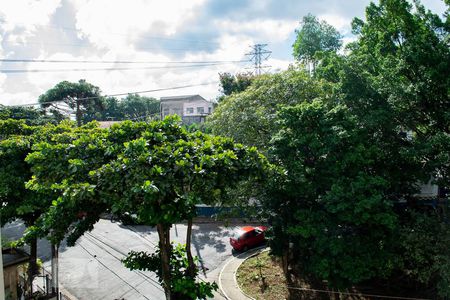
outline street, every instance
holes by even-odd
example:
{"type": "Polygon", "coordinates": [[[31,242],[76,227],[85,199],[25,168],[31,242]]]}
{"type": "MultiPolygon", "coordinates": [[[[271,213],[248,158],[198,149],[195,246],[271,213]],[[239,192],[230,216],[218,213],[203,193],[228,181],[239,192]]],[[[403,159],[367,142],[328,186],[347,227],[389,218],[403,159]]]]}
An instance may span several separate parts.
{"type": "MultiPolygon", "coordinates": [[[[60,248],[59,273],[60,284],[73,295],[79,299],[165,299],[163,290],[153,272],[131,271],[125,268],[120,260],[131,250],[152,252],[158,242],[158,235],[154,228],[147,226],[127,226],[102,219],[95,226],[94,230],[79,239],[74,247],[67,247],[64,242],[60,248]]],[[[200,258],[201,276],[207,280],[215,280],[217,275],[219,266],[232,255],[231,247],[228,241],[234,227],[225,227],[215,223],[201,223],[193,225],[192,236],[192,253],[200,258]]],[[[24,227],[18,223],[12,223],[5,226],[2,230],[2,236],[6,239],[19,238],[24,227]]],[[[38,255],[44,262],[44,268],[50,271],[50,248],[46,240],[40,240],[38,244],[38,255]]],[[[175,242],[184,243],[186,239],[186,232],[187,226],[183,224],[175,224],[171,230],[171,237],[175,242]]]]}

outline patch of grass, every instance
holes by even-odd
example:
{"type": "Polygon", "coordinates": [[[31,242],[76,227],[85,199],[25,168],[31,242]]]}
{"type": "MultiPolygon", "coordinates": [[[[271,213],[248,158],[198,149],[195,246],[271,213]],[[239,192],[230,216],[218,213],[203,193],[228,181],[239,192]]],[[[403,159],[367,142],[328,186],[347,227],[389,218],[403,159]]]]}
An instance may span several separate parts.
{"type": "Polygon", "coordinates": [[[278,300],[287,299],[288,292],[284,275],[278,259],[270,256],[268,250],[243,262],[237,271],[236,278],[241,289],[247,294],[258,300],[278,300]]]}

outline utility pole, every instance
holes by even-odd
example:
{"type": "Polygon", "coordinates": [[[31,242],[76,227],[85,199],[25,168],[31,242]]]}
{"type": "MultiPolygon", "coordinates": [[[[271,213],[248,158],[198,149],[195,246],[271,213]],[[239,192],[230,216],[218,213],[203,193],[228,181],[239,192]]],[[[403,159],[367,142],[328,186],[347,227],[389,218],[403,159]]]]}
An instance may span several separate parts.
{"type": "Polygon", "coordinates": [[[262,65],[262,62],[267,60],[272,52],[272,51],[267,50],[264,48],[268,46],[268,44],[256,44],[252,46],[251,47],[252,51],[248,53],[246,53],[246,56],[250,56],[250,61],[252,61],[254,65],[254,69],[255,75],[261,75],[261,72],[263,68],[267,68],[271,66],[266,65],[262,65]]]}

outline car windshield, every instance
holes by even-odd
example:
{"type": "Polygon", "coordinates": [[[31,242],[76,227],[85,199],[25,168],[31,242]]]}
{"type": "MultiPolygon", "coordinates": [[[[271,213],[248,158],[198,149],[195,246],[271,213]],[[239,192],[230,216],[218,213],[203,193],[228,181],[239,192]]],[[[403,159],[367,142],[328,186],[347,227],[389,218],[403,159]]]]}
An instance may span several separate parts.
{"type": "Polygon", "coordinates": [[[238,230],[234,230],[231,236],[231,237],[235,239],[238,239],[246,232],[240,229],[236,229],[238,230]]]}

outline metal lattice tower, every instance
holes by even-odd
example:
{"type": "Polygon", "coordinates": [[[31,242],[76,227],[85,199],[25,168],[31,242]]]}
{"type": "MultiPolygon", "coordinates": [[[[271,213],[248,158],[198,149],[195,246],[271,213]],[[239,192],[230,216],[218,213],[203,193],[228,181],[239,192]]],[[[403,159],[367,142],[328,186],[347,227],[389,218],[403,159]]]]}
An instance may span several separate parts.
{"type": "Polygon", "coordinates": [[[245,55],[250,56],[250,61],[252,61],[254,65],[254,69],[255,75],[260,75],[262,70],[262,69],[271,67],[267,65],[262,65],[262,62],[267,60],[272,52],[272,51],[267,50],[263,49],[269,45],[267,44],[256,44],[250,47],[253,50],[245,55]]]}

